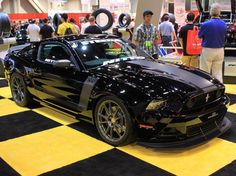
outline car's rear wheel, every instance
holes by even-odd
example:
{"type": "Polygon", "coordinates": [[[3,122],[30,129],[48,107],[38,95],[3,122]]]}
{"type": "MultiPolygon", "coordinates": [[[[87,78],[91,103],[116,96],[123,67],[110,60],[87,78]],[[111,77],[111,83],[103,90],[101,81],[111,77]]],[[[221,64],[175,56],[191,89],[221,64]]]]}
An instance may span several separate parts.
{"type": "Polygon", "coordinates": [[[128,144],[134,141],[135,139],[135,135],[133,123],[129,112],[122,101],[119,99],[115,97],[111,96],[107,96],[103,98],[97,103],[97,105],[95,111],[95,121],[97,129],[99,133],[103,140],[112,145],[116,146],[120,146],[128,144]]]}
{"type": "Polygon", "coordinates": [[[13,100],[15,101],[17,105],[24,107],[29,106],[29,105],[32,101],[32,98],[30,94],[27,89],[25,82],[22,76],[17,73],[13,73],[11,76],[10,82],[10,86],[13,100]]]}

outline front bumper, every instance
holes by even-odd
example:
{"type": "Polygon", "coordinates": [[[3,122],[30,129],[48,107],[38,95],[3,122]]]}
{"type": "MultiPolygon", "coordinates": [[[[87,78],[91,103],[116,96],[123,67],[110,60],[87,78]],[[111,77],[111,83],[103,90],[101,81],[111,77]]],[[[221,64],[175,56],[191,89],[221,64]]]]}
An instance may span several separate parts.
{"type": "Polygon", "coordinates": [[[138,141],[138,144],[141,145],[148,147],[157,148],[179,148],[188,147],[200,144],[208,141],[212,139],[221,135],[231,128],[231,123],[226,116],[224,118],[221,124],[220,125],[216,125],[216,128],[204,132],[202,129],[202,134],[192,137],[176,141],[168,142],[161,142],[157,139],[153,138],[147,141],[138,141]]]}
{"type": "Polygon", "coordinates": [[[216,106],[212,106],[216,104],[211,104],[211,108],[206,106],[206,108],[200,112],[187,115],[184,117],[161,118],[157,121],[153,123],[153,129],[145,130],[151,132],[151,136],[147,137],[146,132],[138,141],[139,144],[149,147],[166,148],[176,148],[187,147],[199,144],[221,135],[228,130],[231,126],[231,122],[225,117],[230,101],[228,97],[224,96],[221,102],[216,106]]]}

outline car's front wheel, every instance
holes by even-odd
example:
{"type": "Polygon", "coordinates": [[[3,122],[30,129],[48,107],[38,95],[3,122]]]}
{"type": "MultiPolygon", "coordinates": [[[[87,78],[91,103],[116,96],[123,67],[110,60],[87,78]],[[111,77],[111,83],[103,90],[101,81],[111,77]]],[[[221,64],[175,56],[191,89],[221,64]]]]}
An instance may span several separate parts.
{"type": "Polygon", "coordinates": [[[95,123],[98,131],[103,140],[112,145],[116,146],[120,146],[128,144],[134,141],[135,139],[135,135],[133,123],[131,116],[129,112],[122,101],[118,98],[111,96],[106,96],[99,100],[96,107],[95,112],[95,123]]]}
{"type": "Polygon", "coordinates": [[[31,95],[30,94],[27,89],[26,85],[23,78],[20,74],[16,73],[13,73],[11,76],[10,82],[10,86],[13,100],[15,101],[17,105],[24,107],[28,106],[32,101],[31,95]]]}

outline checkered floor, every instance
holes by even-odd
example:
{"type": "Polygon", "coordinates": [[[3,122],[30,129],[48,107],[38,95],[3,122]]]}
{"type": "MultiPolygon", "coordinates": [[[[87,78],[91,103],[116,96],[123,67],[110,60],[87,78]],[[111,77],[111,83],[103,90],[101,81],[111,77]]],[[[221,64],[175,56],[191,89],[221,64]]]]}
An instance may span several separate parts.
{"type": "Polygon", "coordinates": [[[95,129],[92,125],[78,121],[72,118],[41,106],[30,109],[18,107],[11,99],[11,95],[6,80],[0,78],[0,176],[10,176],[19,175],[28,176],[43,175],[47,176],[51,175],[58,176],[64,175],[73,176],[116,176],[120,175],[125,176],[163,176],[161,175],[198,176],[212,175],[219,176],[236,175],[236,85],[226,85],[228,94],[232,102],[227,114],[228,118],[233,122],[232,128],[228,133],[205,144],[200,146],[186,149],[170,150],[163,150],[143,147],[133,144],[127,146],[115,148],[101,141],[95,129]]]}

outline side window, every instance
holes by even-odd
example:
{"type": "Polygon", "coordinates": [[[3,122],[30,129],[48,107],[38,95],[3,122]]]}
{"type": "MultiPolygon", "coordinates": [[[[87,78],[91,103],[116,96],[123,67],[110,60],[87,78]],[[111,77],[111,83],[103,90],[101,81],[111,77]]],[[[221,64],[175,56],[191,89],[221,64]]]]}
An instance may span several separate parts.
{"type": "Polygon", "coordinates": [[[71,56],[69,52],[66,47],[63,47],[65,46],[58,44],[54,44],[55,43],[51,44],[45,44],[41,46],[40,54],[39,56],[39,60],[43,62],[52,63],[59,60],[66,60],[64,59],[70,60],[70,56],[71,56]]]}
{"type": "Polygon", "coordinates": [[[34,57],[35,49],[30,47],[31,46],[29,46],[25,48],[19,53],[21,56],[22,57],[27,59],[28,58],[29,59],[36,58],[34,57]]]}

